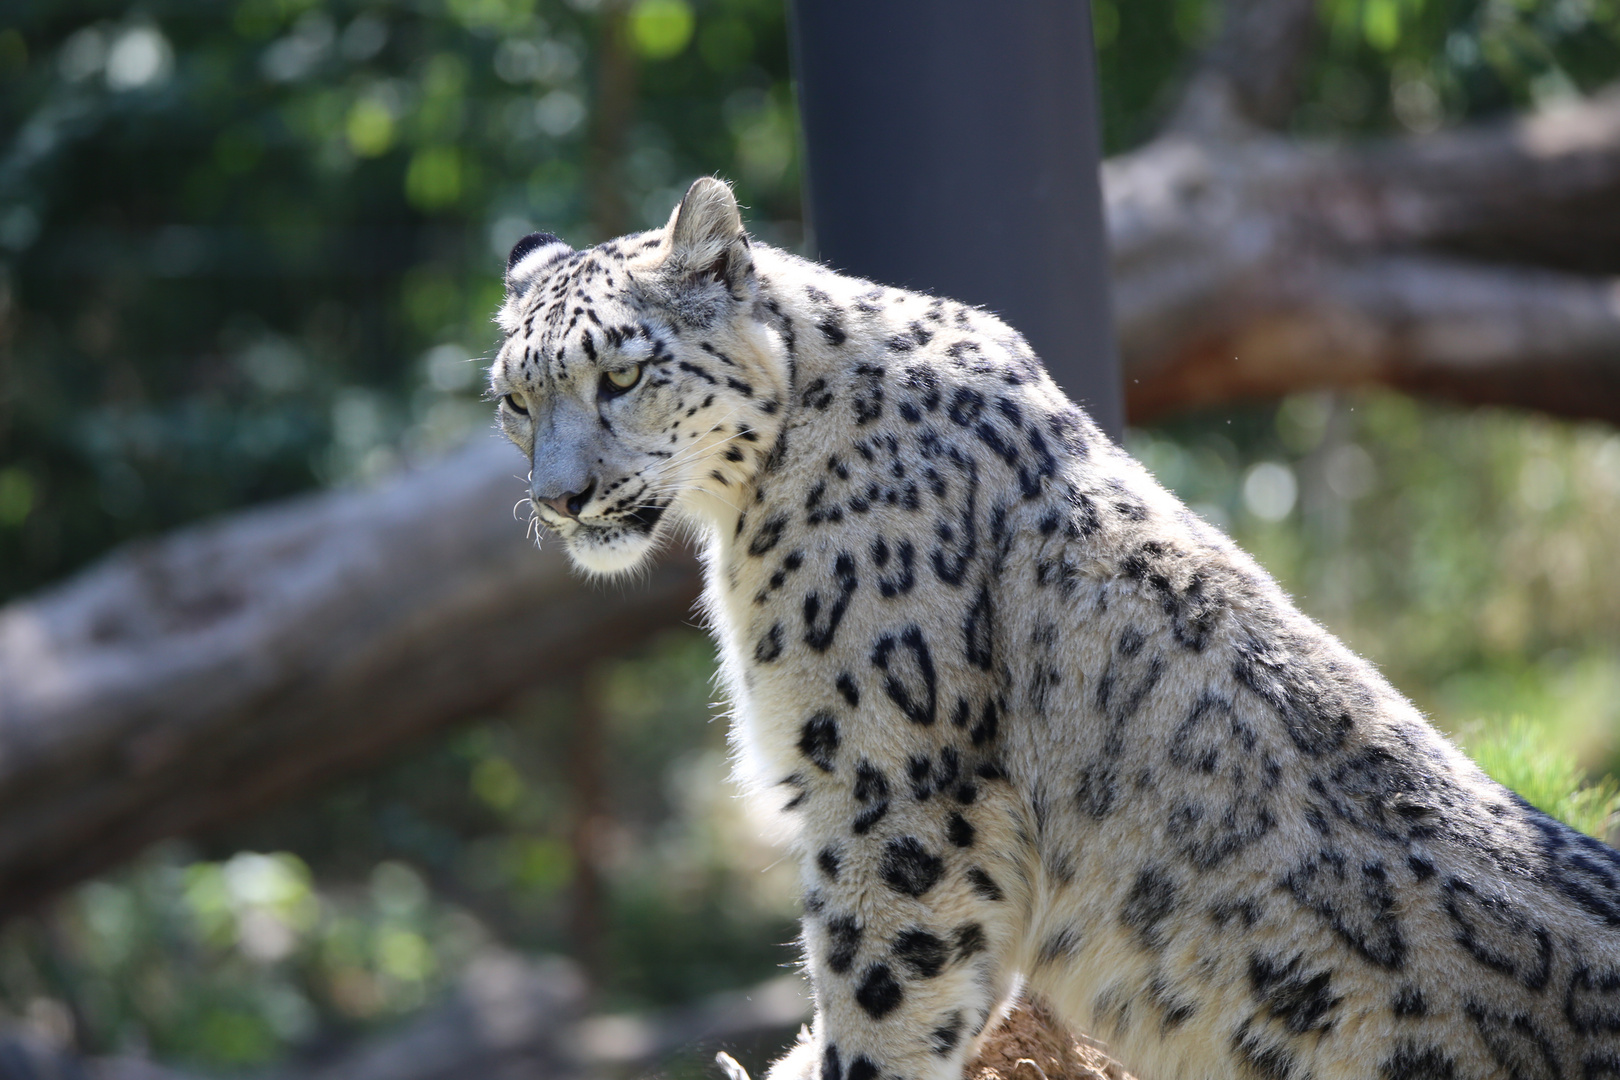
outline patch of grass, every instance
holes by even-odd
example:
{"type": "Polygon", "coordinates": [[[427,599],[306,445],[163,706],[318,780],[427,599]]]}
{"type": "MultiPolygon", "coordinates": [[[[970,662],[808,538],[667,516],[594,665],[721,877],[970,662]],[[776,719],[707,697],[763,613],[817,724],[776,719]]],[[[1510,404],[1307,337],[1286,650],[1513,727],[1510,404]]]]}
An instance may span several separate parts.
{"type": "Polygon", "coordinates": [[[1579,766],[1574,755],[1555,741],[1546,728],[1521,716],[1503,723],[1481,728],[1466,739],[1468,752],[1486,773],[1544,812],[1592,836],[1607,840],[1620,804],[1620,780],[1608,775],[1594,781],[1579,766]]]}

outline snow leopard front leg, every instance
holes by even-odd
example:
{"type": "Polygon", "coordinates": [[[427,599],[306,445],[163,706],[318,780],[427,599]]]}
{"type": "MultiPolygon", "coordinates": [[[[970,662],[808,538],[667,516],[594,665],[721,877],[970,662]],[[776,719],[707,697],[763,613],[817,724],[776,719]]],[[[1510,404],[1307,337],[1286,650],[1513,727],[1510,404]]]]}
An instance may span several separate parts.
{"type": "MultiPolygon", "coordinates": [[[[1011,989],[1013,952],[1022,897],[1008,839],[1002,793],[986,793],[980,778],[958,776],[939,784],[955,768],[949,747],[932,755],[914,754],[901,770],[863,758],[839,763],[851,775],[801,778],[804,898],[803,945],[817,1010],[810,1035],[773,1066],[768,1080],[954,1080],[1011,989]]],[[[806,742],[813,745],[818,734],[807,724],[806,742]]]]}

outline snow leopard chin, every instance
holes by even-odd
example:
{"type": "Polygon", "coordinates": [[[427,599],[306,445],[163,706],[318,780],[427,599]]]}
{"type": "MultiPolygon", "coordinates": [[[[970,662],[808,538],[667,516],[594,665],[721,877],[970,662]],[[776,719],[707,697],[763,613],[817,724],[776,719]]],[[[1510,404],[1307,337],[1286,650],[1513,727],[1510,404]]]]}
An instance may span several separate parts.
{"type": "Polygon", "coordinates": [[[658,547],[661,534],[659,527],[664,512],[662,507],[643,510],[623,523],[606,526],[579,525],[564,537],[564,545],[571,562],[584,573],[603,578],[614,577],[634,572],[642,566],[658,547]]]}

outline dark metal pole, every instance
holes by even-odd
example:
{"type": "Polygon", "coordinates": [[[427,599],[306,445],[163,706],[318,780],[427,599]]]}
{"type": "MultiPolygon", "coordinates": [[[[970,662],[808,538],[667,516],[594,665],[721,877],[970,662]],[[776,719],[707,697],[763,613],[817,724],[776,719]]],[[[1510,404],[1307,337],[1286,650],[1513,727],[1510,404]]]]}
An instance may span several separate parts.
{"type": "Polygon", "coordinates": [[[1100,145],[1089,0],[791,0],[799,101],[807,152],[808,214],[819,256],[842,271],[975,303],[996,311],[1025,335],[1057,381],[1116,439],[1123,428],[1122,387],[1109,303],[1107,251],[1099,184],[1100,145]]]}

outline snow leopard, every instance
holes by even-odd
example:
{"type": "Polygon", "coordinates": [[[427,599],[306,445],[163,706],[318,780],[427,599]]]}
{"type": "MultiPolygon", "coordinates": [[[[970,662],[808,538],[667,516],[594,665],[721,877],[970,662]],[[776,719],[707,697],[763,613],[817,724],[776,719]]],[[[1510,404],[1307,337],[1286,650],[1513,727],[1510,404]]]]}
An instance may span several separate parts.
{"type": "Polygon", "coordinates": [[[1493,782],[1364,661],[1301,612],[1252,559],[1163,488],[1059,390],[1022,336],[988,310],[856,278],[753,240],[725,182],[697,180],[663,226],[578,250],[547,233],[528,235],[511,251],[490,386],[502,429],[527,457],[533,511],[584,573],[615,576],[640,567],[683,522],[697,534],[704,566],[704,608],[718,648],[739,782],[784,822],[802,871],[802,953],[814,997],[814,1021],[770,1071],[771,1080],[954,1080],[1016,994],[1039,994],[1066,1022],[1103,1040],[1127,1069],[1152,1080],[1535,1080],[1620,1078],[1620,856],[1493,782]]]}

